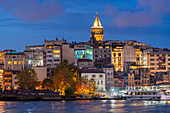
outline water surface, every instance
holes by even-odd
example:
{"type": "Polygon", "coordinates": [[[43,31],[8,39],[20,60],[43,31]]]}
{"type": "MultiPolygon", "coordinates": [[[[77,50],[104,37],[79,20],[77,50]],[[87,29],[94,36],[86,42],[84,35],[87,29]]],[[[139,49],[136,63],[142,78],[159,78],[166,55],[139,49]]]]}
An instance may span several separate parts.
{"type": "Polygon", "coordinates": [[[0,101],[0,113],[137,113],[170,113],[170,101],[134,101],[114,100],[99,100],[97,101],[20,101],[16,102],[8,101],[0,101]]]}

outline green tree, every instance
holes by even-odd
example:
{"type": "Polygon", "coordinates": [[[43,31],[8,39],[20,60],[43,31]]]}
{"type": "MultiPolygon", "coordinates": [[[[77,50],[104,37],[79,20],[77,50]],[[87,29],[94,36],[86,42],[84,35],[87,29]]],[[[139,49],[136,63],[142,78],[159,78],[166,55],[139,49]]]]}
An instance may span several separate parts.
{"type": "Polygon", "coordinates": [[[66,89],[69,87],[71,87],[75,89],[75,80],[73,79],[77,74],[76,75],[77,70],[77,66],[76,68],[73,64],[68,64],[67,60],[66,60],[62,62],[60,62],[59,67],[58,65],[55,69],[54,67],[54,74],[55,75],[51,76],[51,80],[53,81],[53,87],[56,91],[61,92],[65,92],[65,88],[66,89]]]}
{"type": "Polygon", "coordinates": [[[38,84],[37,79],[37,75],[34,69],[25,69],[23,70],[19,73],[17,74],[16,78],[18,79],[17,83],[21,89],[35,88],[37,85],[38,84]]]}

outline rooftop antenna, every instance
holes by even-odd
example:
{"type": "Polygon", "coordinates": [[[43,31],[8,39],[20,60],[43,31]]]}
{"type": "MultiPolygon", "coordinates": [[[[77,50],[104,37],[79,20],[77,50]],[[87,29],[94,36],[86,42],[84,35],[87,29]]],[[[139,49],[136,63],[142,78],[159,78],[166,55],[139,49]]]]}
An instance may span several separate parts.
{"type": "Polygon", "coordinates": [[[64,37],[64,31],[63,33],[63,39],[64,37]]]}

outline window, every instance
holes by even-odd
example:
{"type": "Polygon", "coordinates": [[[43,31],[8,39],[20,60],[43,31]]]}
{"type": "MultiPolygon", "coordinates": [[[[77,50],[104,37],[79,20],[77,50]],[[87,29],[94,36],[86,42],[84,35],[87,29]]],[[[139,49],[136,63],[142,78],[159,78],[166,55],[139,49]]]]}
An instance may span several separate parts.
{"type": "Polygon", "coordinates": [[[170,59],[167,60],[170,61],[170,59]]]}
{"type": "Polygon", "coordinates": [[[8,61],[8,65],[11,65],[13,63],[10,61],[8,61]]]}
{"type": "Polygon", "coordinates": [[[106,53],[106,50],[103,51],[106,53]]]}
{"type": "Polygon", "coordinates": [[[138,58],[135,60],[139,61],[141,59],[138,58]]]}
{"type": "Polygon", "coordinates": [[[84,65],[84,63],[80,63],[80,65],[84,65]]]}
{"type": "Polygon", "coordinates": [[[55,50],[52,52],[56,53],[60,53],[60,50],[55,50]]]}
{"type": "Polygon", "coordinates": [[[157,57],[159,57],[159,54],[157,54],[157,57]]]}
{"type": "Polygon", "coordinates": [[[54,59],[54,61],[61,61],[58,59],[54,59]]]}
{"type": "Polygon", "coordinates": [[[109,71],[108,74],[109,75],[110,75],[109,71]]]}
{"type": "Polygon", "coordinates": [[[47,55],[47,57],[52,57],[52,55],[47,55]]]}
{"type": "Polygon", "coordinates": [[[92,75],[93,78],[97,77],[95,76],[97,75],[92,75]]]}
{"type": "Polygon", "coordinates": [[[164,57],[165,57],[165,54],[161,55],[164,57]]]}
{"type": "Polygon", "coordinates": [[[97,51],[94,52],[97,53],[97,51]]]}
{"type": "Polygon", "coordinates": [[[154,54],[149,55],[152,57],[154,57],[154,54]]]}
{"type": "Polygon", "coordinates": [[[108,81],[110,81],[110,78],[108,78],[108,81]]]}
{"type": "Polygon", "coordinates": [[[116,53],[114,53],[114,56],[116,56],[116,53]]]}
{"type": "Polygon", "coordinates": [[[149,64],[152,65],[156,65],[153,63],[149,64]]]}
{"type": "Polygon", "coordinates": [[[170,57],[170,54],[167,55],[170,57]]]}
{"type": "Polygon", "coordinates": [[[48,53],[52,53],[52,51],[47,51],[48,53]]]}
{"type": "Polygon", "coordinates": [[[89,77],[87,76],[89,75],[85,75],[85,78],[89,77]]]}
{"type": "Polygon", "coordinates": [[[14,65],[18,64],[17,63],[17,61],[14,61],[14,65]]]}
{"type": "Polygon", "coordinates": [[[19,64],[23,64],[23,61],[19,61],[19,64]]]}
{"type": "Polygon", "coordinates": [[[150,68],[151,70],[155,70],[155,68],[150,68]]]}
{"type": "Polygon", "coordinates": [[[103,84],[103,81],[101,81],[101,84],[103,84]]]}
{"type": "Polygon", "coordinates": [[[96,54],[95,57],[98,57],[96,54]]]}
{"type": "Polygon", "coordinates": [[[52,62],[52,60],[47,60],[48,62],[52,62]]]}
{"type": "Polygon", "coordinates": [[[113,78],[111,78],[111,81],[113,81],[113,78]]]}
{"type": "Polygon", "coordinates": [[[103,78],[103,75],[99,75],[100,78],[103,78]]]}
{"type": "Polygon", "coordinates": [[[167,64],[170,65],[170,63],[167,64]]]}
{"type": "Polygon", "coordinates": [[[107,57],[106,53],[104,56],[105,57],[107,57]]]}
{"type": "Polygon", "coordinates": [[[60,55],[54,55],[54,57],[60,57],[60,55]]]}
{"type": "Polygon", "coordinates": [[[121,56],[121,53],[118,53],[118,56],[121,56]]]}
{"type": "Polygon", "coordinates": [[[54,64],[54,66],[58,66],[60,64],[54,64]]]}
{"type": "Polygon", "coordinates": [[[150,59],[150,61],[155,61],[155,59],[150,59]]]}

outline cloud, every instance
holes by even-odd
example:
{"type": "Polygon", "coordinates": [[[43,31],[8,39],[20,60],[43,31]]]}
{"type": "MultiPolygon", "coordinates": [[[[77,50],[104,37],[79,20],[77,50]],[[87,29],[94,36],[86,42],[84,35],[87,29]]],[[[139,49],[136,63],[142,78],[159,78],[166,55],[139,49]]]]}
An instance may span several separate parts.
{"type": "Polygon", "coordinates": [[[119,27],[127,27],[131,26],[140,27],[146,26],[154,24],[162,24],[163,20],[163,17],[168,13],[170,13],[170,0],[137,0],[138,4],[135,8],[128,10],[127,9],[123,10],[118,7],[114,5],[106,4],[105,7],[105,15],[110,18],[111,18],[111,23],[108,24],[112,25],[115,25],[119,27]]]}
{"type": "Polygon", "coordinates": [[[62,5],[62,4],[59,3],[58,0],[0,0],[0,8],[4,11],[11,14],[12,16],[16,16],[21,18],[21,20],[26,21],[42,21],[47,20],[52,17],[55,16],[60,16],[64,14],[64,9],[62,5]]]}

